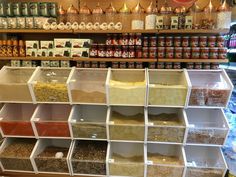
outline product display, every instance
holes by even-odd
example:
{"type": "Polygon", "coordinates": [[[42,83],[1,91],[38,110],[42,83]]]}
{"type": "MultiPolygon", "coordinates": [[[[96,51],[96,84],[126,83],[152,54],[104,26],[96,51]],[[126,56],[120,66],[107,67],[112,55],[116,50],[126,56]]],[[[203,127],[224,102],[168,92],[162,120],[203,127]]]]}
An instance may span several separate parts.
{"type": "Polygon", "coordinates": [[[5,139],[2,150],[0,154],[0,158],[3,168],[7,170],[13,170],[30,171],[34,171],[33,167],[30,160],[30,156],[33,150],[36,140],[34,139],[14,139],[16,138],[11,139],[7,138],[8,139],[5,139]]]}
{"type": "Polygon", "coordinates": [[[76,141],[71,160],[73,172],[75,174],[84,174],[105,175],[106,173],[106,161],[107,147],[107,143],[105,142],[91,141],[76,141]]]}

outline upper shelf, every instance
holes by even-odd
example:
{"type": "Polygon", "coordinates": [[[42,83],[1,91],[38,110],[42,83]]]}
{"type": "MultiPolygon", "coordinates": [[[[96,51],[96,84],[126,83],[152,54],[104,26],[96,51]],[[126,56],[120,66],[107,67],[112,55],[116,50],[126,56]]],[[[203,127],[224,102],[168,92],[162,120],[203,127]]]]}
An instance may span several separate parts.
{"type": "Polygon", "coordinates": [[[181,34],[179,33],[183,34],[187,33],[188,34],[224,34],[229,32],[229,30],[228,29],[218,30],[201,30],[203,29],[197,30],[52,30],[34,29],[0,29],[0,33],[42,33],[47,33],[45,34],[52,33],[63,33],[80,34],[85,33],[89,34],[92,33],[100,34],[115,33],[134,33],[153,34],[177,34],[175,33],[181,34]]]}

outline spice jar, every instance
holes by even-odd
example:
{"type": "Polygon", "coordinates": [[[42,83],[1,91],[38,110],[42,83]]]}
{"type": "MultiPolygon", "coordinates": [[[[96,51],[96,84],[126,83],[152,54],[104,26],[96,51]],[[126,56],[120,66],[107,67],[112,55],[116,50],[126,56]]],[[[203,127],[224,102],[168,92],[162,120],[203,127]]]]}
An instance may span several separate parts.
{"type": "Polygon", "coordinates": [[[135,45],[135,38],[133,34],[130,34],[129,43],[130,46],[135,45]]]}
{"type": "Polygon", "coordinates": [[[7,55],[8,57],[12,57],[13,53],[13,49],[12,42],[11,40],[7,40],[7,55]]]}
{"type": "Polygon", "coordinates": [[[201,53],[200,58],[203,59],[208,59],[209,57],[209,48],[205,47],[203,48],[201,48],[201,53]]]}
{"type": "Polygon", "coordinates": [[[199,59],[200,57],[200,48],[199,47],[195,47],[193,48],[192,49],[192,59],[199,59]]]}
{"type": "Polygon", "coordinates": [[[194,69],[194,63],[190,62],[191,63],[187,63],[186,68],[189,69],[194,69]]]}
{"type": "Polygon", "coordinates": [[[106,68],[106,62],[100,62],[99,65],[100,68],[106,68]]]}
{"type": "Polygon", "coordinates": [[[175,50],[175,57],[176,59],[180,59],[183,58],[182,52],[183,54],[183,48],[181,47],[176,47],[175,50]]]}
{"type": "Polygon", "coordinates": [[[149,48],[147,47],[143,47],[143,53],[142,51],[143,55],[143,58],[148,58],[149,56],[149,48]]]}
{"type": "Polygon", "coordinates": [[[174,57],[174,47],[166,47],[166,53],[165,57],[168,59],[173,59],[174,57]]]}
{"type": "Polygon", "coordinates": [[[173,68],[174,69],[181,69],[181,63],[177,62],[178,63],[174,63],[173,68]]]}
{"type": "Polygon", "coordinates": [[[13,52],[12,53],[13,57],[18,57],[19,55],[18,45],[18,41],[16,40],[14,40],[13,43],[13,52]]]}
{"type": "Polygon", "coordinates": [[[219,59],[226,59],[227,57],[227,48],[221,48],[217,49],[219,50],[219,59]]]}
{"type": "Polygon", "coordinates": [[[121,47],[122,46],[118,45],[116,47],[115,45],[114,57],[117,58],[121,58],[122,56],[122,52],[121,47]]]}
{"type": "Polygon", "coordinates": [[[6,41],[0,40],[0,56],[2,57],[6,56],[6,41]]]}
{"type": "Polygon", "coordinates": [[[112,62],[112,68],[119,68],[119,63],[117,62],[112,62]]]}
{"type": "Polygon", "coordinates": [[[148,47],[149,45],[149,37],[144,37],[143,40],[143,45],[144,47],[148,47]]]}
{"type": "Polygon", "coordinates": [[[149,62],[149,68],[151,69],[155,69],[156,67],[156,63],[155,62],[151,62],[150,64],[149,62]]]}
{"type": "Polygon", "coordinates": [[[158,47],[165,47],[165,37],[163,36],[159,36],[158,39],[158,47]]]}
{"type": "Polygon", "coordinates": [[[106,55],[107,58],[113,58],[114,57],[114,53],[113,48],[112,46],[107,46],[106,55]]]}
{"type": "Polygon", "coordinates": [[[142,46],[136,46],[135,55],[136,58],[142,58],[143,55],[142,50],[142,46]]]}
{"type": "Polygon", "coordinates": [[[217,44],[216,42],[217,45],[215,46],[220,47],[224,47],[224,44],[225,40],[223,36],[217,36],[217,44]]]}
{"type": "Polygon", "coordinates": [[[126,33],[122,35],[122,38],[120,38],[120,43],[119,41],[120,45],[129,45],[129,35],[126,33]]]}
{"type": "Polygon", "coordinates": [[[129,62],[128,64],[128,68],[133,69],[135,68],[135,63],[133,62],[129,62]]]}
{"type": "Polygon", "coordinates": [[[165,47],[158,47],[158,59],[162,59],[165,58],[165,47]]]}
{"type": "Polygon", "coordinates": [[[165,69],[172,69],[172,63],[171,62],[167,62],[166,64],[165,62],[165,69]]]}
{"type": "Polygon", "coordinates": [[[214,47],[215,48],[210,48],[210,59],[218,59],[219,55],[218,57],[218,48],[214,47]]]}
{"type": "Polygon", "coordinates": [[[168,36],[167,38],[166,36],[166,43],[165,43],[167,47],[172,47],[173,45],[173,37],[172,36],[168,36]]]}
{"type": "Polygon", "coordinates": [[[106,53],[105,46],[104,44],[99,44],[98,47],[98,57],[102,58],[106,57],[106,53]]]}
{"type": "Polygon", "coordinates": [[[211,69],[219,69],[219,63],[212,63],[211,65],[211,69]]]}
{"type": "Polygon", "coordinates": [[[188,36],[184,36],[183,38],[182,36],[182,47],[189,47],[189,37],[188,36]]]}
{"type": "Polygon", "coordinates": [[[98,62],[91,62],[91,67],[94,68],[98,68],[98,62]]]}
{"type": "Polygon", "coordinates": [[[110,34],[108,34],[107,37],[106,41],[106,45],[112,45],[112,38],[110,34]]]}
{"type": "Polygon", "coordinates": [[[157,45],[157,37],[153,36],[155,37],[150,37],[150,46],[152,47],[156,47],[157,45]]]}
{"type": "Polygon", "coordinates": [[[128,46],[122,46],[122,58],[128,58],[129,56],[128,46]]]}
{"type": "Polygon", "coordinates": [[[205,69],[209,70],[211,68],[210,63],[204,63],[203,65],[203,69],[205,69]]]}
{"type": "Polygon", "coordinates": [[[195,63],[194,69],[202,69],[202,63],[195,63]]]}
{"type": "Polygon", "coordinates": [[[123,69],[127,67],[126,64],[126,62],[120,62],[120,68],[124,68],[123,69]]]}
{"type": "Polygon", "coordinates": [[[208,47],[215,47],[216,45],[216,36],[209,36],[208,39],[208,47]]]}
{"type": "Polygon", "coordinates": [[[143,63],[141,62],[136,62],[136,66],[135,64],[136,68],[137,69],[142,69],[143,67],[143,63]]]}
{"type": "Polygon", "coordinates": [[[191,57],[191,48],[189,47],[184,47],[183,50],[183,58],[186,59],[190,59],[191,57]]]}
{"type": "Polygon", "coordinates": [[[92,44],[90,51],[90,57],[98,57],[98,45],[94,43],[95,44],[92,44]]]}
{"type": "Polygon", "coordinates": [[[181,37],[177,36],[175,37],[174,38],[174,46],[177,47],[181,47],[181,37]]]}
{"type": "Polygon", "coordinates": [[[199,46],[202,47],[207,47],[207,36],[200,36],[199,39],[199,46]]]}
{"type": "Polygon", "coordinates": [[[24,41],[20,40],[19,43],[19,56],[21,57],[25,57],[26,56],[25,45],[24,41]]]}
{"type": "Polygon", "coordinates": [[[142,35],[140,34],[136,34],[135,41],[135,45],[140,46],[142,45],[142,35]]]}
{"type": "Polygon", "coordinates": [[[190,41],[190,46],[193,47],[198,47],[199,45],[199,37],[197,36],[191,36],[190,41]]]}
{"type": "Polygon", "coordinates": [[[157,65],[157,69],[164,69],[165,67],[164,63],[162,62],[158,62],[157,65]]]}
{"type": "Polygon", "coordinates": [[[157,54],[156,50],[157,52],[157,47],[150,47],[149,50],[149,57],[153,59],[157,58],[157,54]]]}
{"type": "Polygon", "coordinates": [[[113,34],[115,35],[113,36],[111,44],[114,45],[118,45],[119,43],[118,37],[117,34],[113,34]]]}
{"type": "Polygon", "coordinates": [[[135,50],[134,46],[129,46],[129,58],[135,58],[135,50]]]}

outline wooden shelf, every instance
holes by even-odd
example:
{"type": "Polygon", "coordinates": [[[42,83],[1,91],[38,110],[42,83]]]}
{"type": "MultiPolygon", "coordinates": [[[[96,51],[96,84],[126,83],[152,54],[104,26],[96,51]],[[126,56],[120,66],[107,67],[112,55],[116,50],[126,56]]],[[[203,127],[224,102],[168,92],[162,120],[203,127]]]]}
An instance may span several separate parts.
{"type": "Polygon", "coordinates": [[[158,59],[158,62],[178,62],[185,63],[189,62],[200,63],[227,63],[229,62],[228,59],[158,59]]]}
{"type": "Polygon", "coordinates": [[[134,33],[153,34],[221,34],[228,33],[229,31],[229,29],[219,30],[179,30],[52,30],[34,29],[0,29],[0,33],[40,33],[44,34],[53,33],[63,33],[80,34],[84,34],[82,33],[89,34],[98,34],[117,33],[134,33]]]}
{"type": "Polygon", "coordinates": [[[0,57],[0,60],[26,60],[51,60],[49,61],[56,60],[62,60],[79,61],[90,61],[107,62],[157,62],[157,59],[146,59],[140,58],[142,59],[136,58],[104,58],[80,58],[74,57],[76,58],[62,57],[0,57]]]}

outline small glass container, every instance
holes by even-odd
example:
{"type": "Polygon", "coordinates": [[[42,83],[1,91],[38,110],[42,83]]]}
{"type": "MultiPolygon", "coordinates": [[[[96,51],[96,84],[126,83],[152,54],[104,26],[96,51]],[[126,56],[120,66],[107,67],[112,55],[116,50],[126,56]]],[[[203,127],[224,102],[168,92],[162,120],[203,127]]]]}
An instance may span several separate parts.
{"type": "Polygon", "coordinates": [[[210,70],[211,66],[210,63],[204,63],[203,65],[203,69],[210,70]]]}
{"type": "Polygon", "coordinates": [[[184,47],[183,50],[183,58],[186,59],[190,59],[191,57],[191,48],[189,47],[184,47]]]}
{"type": "Polygon", "coordinates": [[[121,39],[120,40],[120,45],[129,45],[129,36],[126,32],[125,34],[123,34],[121,39]]]}
{"type": "Polygon", "coordinates": [[[150,46],[152,47],[156,47],[157,45],[157,37],[153,36],[154,37],[150,37],[150,46]]]}
{"type": "Polygon", "coordinates": [[[129,56],[128,46],[122,46],[122,58],[128,58],[129,56]]]}
{"type": "Polygon", "coordinates": [[[209,36],[208,39],[208,47],[215,47],[216,45],[216,36],[209,36]]]}
{"type": "Polygon", "coordinates": [[[19,55],[19,51],[18,42],[19,41],[15,40],[13,42],[13,47],[12,56],[14,57],[18,57],[19,55]]]}
{"type": "Polygon", "coordinates": [[[113,58],[114,56],[114,51],[112,46],[107,46],[106,49],[106,57],[109,58],[113,58]]]}
{"type": "Polygon", "coordinates": [[[199,36],[191,36],[190,41],[190,46],[193,47],[198,47],[199,45],[199,36]]]}
{"type": "Polygon", "coordinates": [[[165,57],[168,59],[173,59],[174,57],[174,47],[166,47],[166,53],[165,57]]]}
{"type": "Polygon", "coordinates": [[[141,46],[142,44],[142,36],[139,32],[137,35],[136,33],[135,40],[135,45],[137,46],[141,46]]]}
{"type": "Polygon", "coordinates": [[[218,54],[218,48],[214,47],[215,48],[210,48],[210,59],[218,59],[219,55],[218,54]]]}
{"type": "Polygon", "coordinates": [[[122,56],[122,52],[121,47],[122,46],[118,45],[116,47],[115,45],[114,56],[116,58],[121,58],[122,56]]]}
{"type": "Polygon", "coordinates": [[[119,45],[118,35],[116,34],[114,34],[112,38],[112,42],[111,40],[112,43],[110,44],[115,45],[119,45]]]}
{"type": "Polygon", "coordinates": [[[135,58],[135,47],[133,46],[129,46],[129,58],[135,58]]]}
{"type": "Polygon", "coordinates": [[[178,63],[174,63],[173,68],[174,69],[181,69],[181,63],[177,62],[178,63]]]}
{"type": "Polygon", "coordinates": [[[149,56],[149,48],[147,47],[143,47],[143,53],[142,51],[143,55],[143,58],[148,58],[149,56]]]}
{"type": "Polygon", "coordinates": [[[111,34],[108,34],[107,37],[106,41],[106,45],[112,45],[112,38],[111,34]]]}
{"type": "Polygon", "coordinates": [[[215,46],[220,47],[224,47],[224,45],[225,41],[224,36],[217,36],[217,44],[216,42],[217,45],[215,46]]]}
{"type": "Polygon", "coordinates": [[[195,63],[194,69],[202,69],[202,63],[195,63]]]}
{"type": "Polygon", "coordinates": [[[157,58],[157,54],[156,50],[157,52],[157,47],[150,47],[149,50],[149,57],[153,59],[157,58]]]}
{"type": "Polygon", "coordinates": [[[183,48],[181,47],[175,47],[175,59],[182,59],[183,57],[183,48]]]}
{"type": "Polygon", "coordinates": [[[165,42],[166,47],[173,47],[173,37],[171,36],[167,36],[165,42]]]}
{"type": "Polygon", "coordinates": [[[135,53],[135,57],[138,58],[142,58],[143,57],[142,46],[136,46],[135,53]]]}
{"type": "Polygon", "coordinates": [[[127,45],[131,46],[135,45],[135,38],[134,34],[130,34],[129,40],[129,44],[127,45]]]}
{"type": "Polygon", "coordinates": [[[166,64],[165,62],[165,69],[172,69],[173,66],[171,62],[167,62],[166,64]]]}
{"type": "Polygon", "coordinates": [[[165,47],[165,37],[163,36],[159,36],[158,39],[158,47],[165,47]]]}
{"type": "Polygon", "coordinates": [[[219,48],[219,59],[226,59],[227,57],[227,48],[219,48]]]}
{"type": "Polygon", "coordinates": [[[200,58],[203,59],[208,59],[209,57],[209,48],[205,47],[203,48],[201,48],[201,53],[200,58]]]}
{"type": "Polygon", "coordinates": [[[143,40],[143,45],[144,47],[148,47],[149,45],[149,37],[144,37],[143,40]]]}
{"type": "Polygon", "coordinates": [[[103,44],[99,44],[98,47],[98,57],[102,58],[106,57],[106,46],[103,44]]]}
{"type": "Polygon", "coordinates": [[[162,59],[165,58],[165,53],[166,55],[165,50],[166,50],[165,47],[158,47],[158,59],[162,59]]]}
{"type": "Polygon", "coordinates": [[[187,69],[194,69],[194,63],[190,62],[191,63],[187,63],[186,66],[187,69]]]}
{"type": "Polygon", "coordinates": [[[182,47],[189,47],[189,36],[185,36],[183,37],[182,38],[182,47]]]}
{"type": "Polygon", "coordinates": [[[19,43],[19,56],[21,57],[25,57],[26,56],[25,43],[24,41],[20,40],[19,43]]]}
{"type": "Polygon", "coordinates": [[[211,65],[211,69],[215,70],[218,69],[219,69],[219,63],[212,63],[211,65]]]}
{"type": "Polygon", "coordinates": [[[12,41],[11,40],[7,40],[7,55],[8,57],[12,57],[13,55],[13,48],[12,41]]]}
{"type": "Polygon", "coordinates": [[[98,44],[94,43],[95,44],[92,44],[90,51],[90,57],[94,57],[94,58],[98,57],[98,44]]]}
{"type": "Polygon", "coordinates": [[[165,67],[165,66],[164,62],[158,62],[157,65],[157,69],[164,69],[165,67]]]}
{"type": "Polygon", "coordinates": [[[181,41],[182,43],[181,38],[180,36],[179,36],[175,36],[174,39],[174,47],[181,47],[181,41]]]}
{"type": "Polygon", "coordinates": [[[207,36],[200,36],[199,39],[199,46],[202,47],[207,47],[208,43],[207,42],[207,36]]]}
{"type": "Polygon", "coordinates": [[[192,49],[192,59],[199,59],[200,57],[200,48],[199,47],[195,47],[193,48],[192,49]]]}

